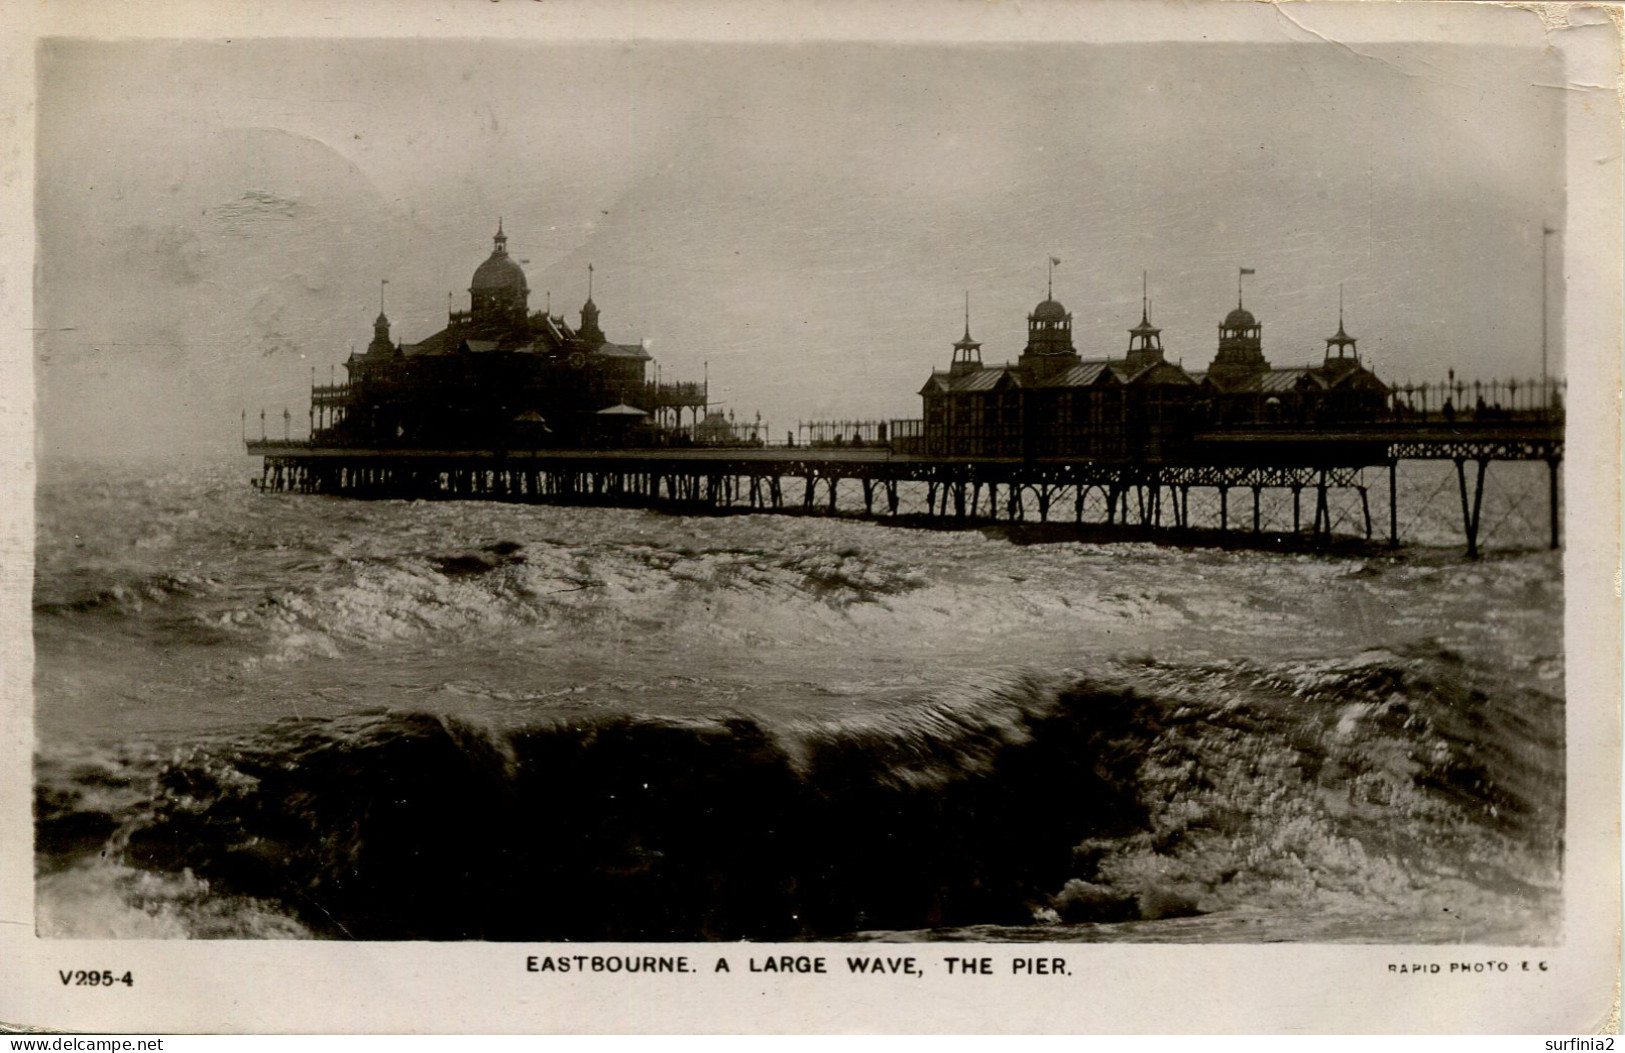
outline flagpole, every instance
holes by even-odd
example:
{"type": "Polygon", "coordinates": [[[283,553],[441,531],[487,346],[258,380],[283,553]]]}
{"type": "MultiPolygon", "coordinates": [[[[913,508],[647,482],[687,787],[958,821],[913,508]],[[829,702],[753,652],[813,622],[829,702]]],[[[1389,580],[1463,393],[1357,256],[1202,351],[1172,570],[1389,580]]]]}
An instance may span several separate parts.
{"type": "Polygon", "coordinates": [[[1542,354],[1542,388],[1543,408],[1549,408],[1551,403],[1549,384],[1548,289],[1549,285],[1548,270],[1548,239],[1556,230],[1543,224],[1542,253],[1542,330],[1541,338],[1542,354]]]}

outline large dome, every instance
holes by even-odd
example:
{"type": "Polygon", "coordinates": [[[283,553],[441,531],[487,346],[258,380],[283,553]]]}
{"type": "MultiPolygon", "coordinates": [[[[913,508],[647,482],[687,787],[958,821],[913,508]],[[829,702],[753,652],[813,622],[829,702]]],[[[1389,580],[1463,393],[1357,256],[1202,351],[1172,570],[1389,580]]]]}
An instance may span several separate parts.
{"type": "Polygon", "coordinates": [[[471,285],[471,292],[529,292],[523,269],[502,249],[498,249],[475,270],[471,285]]]}
{"type": "Polygon", "coordinates": [[[1047,322],[1058,322],[1065,321],[1067,317],[1067,312],[1063,305],[1052,299],[1046,299],[1035,307],[1031,316],[1034,321],[1047,322]]]}
{"type": "Polygon", "coordinates": [[[1225,328],[1252,328],[1257,324],[1253,315],[1245,309],[1239,306],[1227,315],[1223,324],[1225,328]]]}

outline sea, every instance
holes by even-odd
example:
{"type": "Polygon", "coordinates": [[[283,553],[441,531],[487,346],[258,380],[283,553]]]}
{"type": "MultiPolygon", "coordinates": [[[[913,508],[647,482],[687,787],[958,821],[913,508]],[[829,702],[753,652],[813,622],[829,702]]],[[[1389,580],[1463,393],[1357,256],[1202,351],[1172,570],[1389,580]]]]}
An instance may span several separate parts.
{"type": "Polygon", "coordinates": [[[1406,465],[1406,544],[1195,546],[1177,539],[1035,533],[996,523],[962,530],[814,514],[684,514],[642,509],[457,501],[360,500],[256,491],[256,465],[240,458],[143,463],[47,461],[40,466],[34,615],[37,932],[48,937],[421,940],[911,940],[1543,944],[1559,941],[1564,819],[1564,671],[1562,553],[1546,550],[1543,509],[1521,501],[1516,466],[1493,465],[1486,554],[1463,555],[1455,478],[1446,465],[1406,465]]]}

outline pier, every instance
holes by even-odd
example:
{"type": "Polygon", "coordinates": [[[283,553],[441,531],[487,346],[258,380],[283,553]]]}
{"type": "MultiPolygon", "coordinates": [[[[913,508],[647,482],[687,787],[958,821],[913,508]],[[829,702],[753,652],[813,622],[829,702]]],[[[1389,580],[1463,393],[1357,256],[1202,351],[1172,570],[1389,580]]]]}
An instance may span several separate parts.
{"type": "Polygon", "coordinates": [[[1218,533],[1262,532],[1261,501],[1269,490],[1291,495],[1292,533],[1327,541],[1334,531],[1329,495],[1338,489],[1359,495],[1359,534],[1400,545],[1399,462],[1409,460],[1447,461],[1454,465],[1467,556],[1478,557],[1485,479],[1494,462],[1543,462],[1547,467],[1548,544],[1560,545],[1561,421],[1543,421],[1387,422],[1319,428],[1239,428],[1196,433],[1179,460],[927,456],[906,451],[907,439],[886,445],[630,449],[356,449],[286,439],[248,441],[248,452],[263,459],[258,485],[266,491],[403,499],[473,499],[704,510],[734,509],[885,518],[907,515],[966,525],[991,522],[1094,523],[1157,532],[1189,531],[1191,491],[1209,490],[1219,505],[1218,533]]]}
{"type": "Polygon", "coordinates": [[[1219,322],[1217,349],[1207,368],[1190,371],[1166,354],[1142,273],[1142,313],[1121,354],[1085,358],[1074,339],[1074,315],[1055,298],[1053,258],[1045,298],[1026,314],[1026,346],[1016,361],[983,362],[981,342],[972,337],[969,303],[947,369],[933,368],[918,392],[922,415],[913,419],[849,419],[802,422],[777,446],[761,416],[746,417],[712,402],[708,363],[700,381],[665,381],[646,344],[609,341],[587,267],[587,295],[576,325],[551,309],[530,310],[528,283],[499,222],[490,254],[473,272],[468,311],[449,309],[444,328],[411,344],[393,337],[381,294],[372,343],[345,361],[346,383],[312,384],[308,438],[295,442],[286,408],[281,442],[262,436],[244,445],[263,460],[258,484],[263,491],[413,499],[474,499],[908,518],[951,524],[995,522],[1100,524],[1136,534],[1176,531],[1187,537],[1286,534],[1264,515],[1290,499],[1290,535],[1325,543],[1349,520],[1350,494],[1359,501],[1352,531],[1369,541],[1379,532],[1372,497],[1386,504],[1388,545],[1401,544],[1399,463],[1412,460],[1453,463],[1466,552],[1479,556],[1486,480],[1495,461],[1546,463],[1549,545],[1559,547],[1564,385],[1543,367],[1540,378],[1468,381],[1449,369],[1445,383],[1392,385],[1378,377],[1347,330],[1340,286],[1336,327],[1318,364],[1279,366],[1264,356],[1263,323],[1243,302],[1245,268],[1238,269],[1236,305],[1219,322]],[[1199,531],[1190,503],[1193,490],[1218,506],[1199,531]]]}

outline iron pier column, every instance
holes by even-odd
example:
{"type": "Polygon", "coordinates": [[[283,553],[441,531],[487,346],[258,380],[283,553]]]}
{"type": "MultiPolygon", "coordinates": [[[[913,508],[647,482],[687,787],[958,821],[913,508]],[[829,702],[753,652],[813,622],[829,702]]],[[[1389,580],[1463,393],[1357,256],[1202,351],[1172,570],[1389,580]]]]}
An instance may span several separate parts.
{"type": "Polygon", "coordinates": [[[1549,520],[1550,535],[1549,540],[1549,549],[1556,550],[1559,546],[1560,541],[1559,470],[1559,461],[1555,458],[1548,458],[1549,520]]]}

